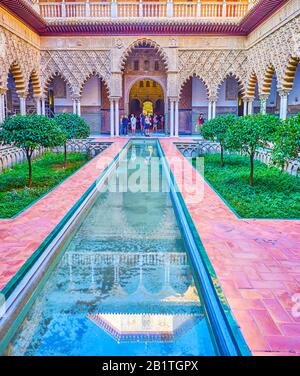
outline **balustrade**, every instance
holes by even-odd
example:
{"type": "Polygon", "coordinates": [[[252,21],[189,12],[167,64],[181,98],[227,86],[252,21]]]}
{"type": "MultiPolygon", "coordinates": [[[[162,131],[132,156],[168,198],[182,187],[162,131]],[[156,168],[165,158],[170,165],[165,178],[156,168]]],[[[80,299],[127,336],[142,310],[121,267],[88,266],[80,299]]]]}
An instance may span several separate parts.
{"type": "Polygon", "coordinates": [[[204,2],[200,1],[190,2],[178,2],[170,0],[163,2],[146,2],[142,1],[120,2],[115,1],[107,2],[92,2],[88,1],[76,2],[43,2],[26,0],[46,19],[57,18],[84,18],[88,17],[101,19],[118,18],[163,18],[167,17],[178,18],[224,18],[239,19],[245,16],[250,9],[259,1],[257,0],[250,0],[247,2],[235,2],[231,1],[215,2],[204,2]]]}

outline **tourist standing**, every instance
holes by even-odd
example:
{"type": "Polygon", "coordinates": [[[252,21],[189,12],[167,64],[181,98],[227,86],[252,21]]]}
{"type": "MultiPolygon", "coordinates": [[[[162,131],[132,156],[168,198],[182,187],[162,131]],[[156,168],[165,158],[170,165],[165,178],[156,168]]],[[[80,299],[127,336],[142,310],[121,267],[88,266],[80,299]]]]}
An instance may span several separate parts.
{"type": "Polygon", "coordinates": [[[136,133],[136,126],[137,120],[134,114],[132,114],[131,117],[130,121],[131,125],[132,135],[135,135],[136,133]]]}
{"type": "Polygon", "coordinates": [[[153,132],[157,132],[158,128],[158,117],[155,113],[153,119],[153,132]]]}
{"type": "Polygon", "coordinates": [[[128,115],[124,115],[122,121],[123,136],[124,135],[128,135],[128,126],[129,120],[127,116],[128,115]]]}
{"type": "Polygon", "coordinates": [[[141,113],[140,118],[141,134],[142,135],[146,133],[144,133],[145,131],[145,117],[144,113],[141,113]]]}
{"type": "Polygon", "coordinates": [[[150,136],[150,129],[151,123],[149,115],[148,114],[145,118],[145,136],[148,137],[150,136]]]}

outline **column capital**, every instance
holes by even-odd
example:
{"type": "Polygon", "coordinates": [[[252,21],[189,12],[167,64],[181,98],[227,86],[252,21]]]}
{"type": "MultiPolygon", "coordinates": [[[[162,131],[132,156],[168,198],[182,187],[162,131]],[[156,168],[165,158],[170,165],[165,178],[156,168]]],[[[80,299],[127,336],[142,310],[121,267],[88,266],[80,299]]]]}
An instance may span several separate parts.
{"type": "Polygon", "coordinates": [[[289,95],[290,91],[291,90],[282,89],[280,90],[278,90],[279,96],[282,97],[289,95]]]}
{"type": "Polygon", "coordinates": [[[7,90],[7,88],[1,88],[0,86],[0,95],[6,94],[7,90]]]}
{"type": "Polygon", "coordinates": [[[26,92],[17,92],[17,95],[20,97],[18,98],[26,99],[28,95],[28,94],[27,90],[26,92]]]}
{"type": "Polygon", "coordinates": [[[112,101],[118,101],[122,98],[119,96],[109,96],[109,100],[112,101]]]}
{"type": "Polygon", "coordinates": [[[213,102],[217,102],[217,96],[209,96],[208,99],[208,101],[212,103],[213,102]]]}
{"type": "Polygon", "coordinates": [[[73,94],[72,96],[71,94],[71,99],[74,100],[80,100],[81,99],[81,95],[79,94],[73,94]]]}
{"type": "Polygon", "coordinates": [[[268,94],[263,94],[259,95],[259,100],[262,101],[267,101],[267,100],[269,96],[268,94]]]}
{"type": "Polygon", "coordinates": [[[179,102],[180,98],[177,96],[168,96],[168,100],[175,102],[179,102]]]}
{"type": "Polygon", "coordinates": [[[253,102],[255,99],[255,97],[252,97],[244,96],[243,99],[244,102],[253,102]]]}

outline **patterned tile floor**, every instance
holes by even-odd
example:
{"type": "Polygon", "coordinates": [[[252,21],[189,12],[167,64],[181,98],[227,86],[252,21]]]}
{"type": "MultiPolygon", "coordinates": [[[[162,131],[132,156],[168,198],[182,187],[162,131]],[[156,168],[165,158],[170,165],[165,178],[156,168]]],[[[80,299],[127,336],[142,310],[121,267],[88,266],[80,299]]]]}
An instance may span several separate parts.
{"type": "MultiPolygon", "coordinates": [[[[292,298],[300,293],[300,221],[274,220],[248,220],[238,219],[215,192],[205,183],[199,174],[192,174],[193,168],[190,164],[180,153],[170,139],[160,139],[161,144],[168,159],[177,158],[176,169],[172,168],[177,183],[180,184],[184,179],[190,186],[201,181],[204,185],[204,196],[199,204],[196,196],[201,194],[201,191],[193,192],[183,191],[183,195],[201,238],[212,263],[229,304],[251,350],[256,355],[300,355],[300,317],[295,318],[291,311],[295,305],[292,298]]],[[[51,192],[16,218],[9,220],[0,220],[0,289],[6,284],[30,256],[92,183],[125,143],[128,138],[118,138],[110,147],[51,192]]],[[[109,137],[102,140],[108,141],[109,137]]]]}
{"type": "Polygon", "coordinates": [[[204,195],[200,203],[194,195],[201,195],[201,190],[194,193],[183,190],[184,198],[205,248],[212,263],[231,309],[253,354],[258,355],[300,355],[300,221],[286,220],[271,220],[239,219],[235,215],[209,185],[205,183],[198,172],[191,179],[193,167],[181,154],[173,143],[167,140],[160,140],[162,146],[168,160],[175,158],[180,159],[181,163],[176,162],[176,169],[171,167],[177,183],[180,184],[184,179],[188,186],[195,183],[195,179],[204,183],[204,195]],[[298,293],[298,310],[291,297],[296,298],[298,293]],[[293,306],[299,314],[297,319],[293,314],[293,306]]]}

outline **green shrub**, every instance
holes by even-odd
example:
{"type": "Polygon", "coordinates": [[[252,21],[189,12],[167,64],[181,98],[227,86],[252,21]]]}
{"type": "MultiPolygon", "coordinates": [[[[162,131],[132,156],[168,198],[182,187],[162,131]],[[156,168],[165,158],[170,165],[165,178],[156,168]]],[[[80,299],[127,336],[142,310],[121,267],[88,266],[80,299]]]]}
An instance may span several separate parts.
{"type": "MultiPolygon", "coordinates": [[[[83,118],[75,114],[69,113],[63,113],[55,116],[54,119],[56,123],[60,126],[65,134],[66,140],[85,138],[89,137],[90,133],[90,129],[88,125],[83,118]]],[[[67,146],[65,141],[64,146],[64,163],[66,167],[67,161],[67,146]]]]}
{"type": "Polygon", "coordinates": [[[229,149],[234,150],[240,150],[248,155],[250,159],[250,177],[249,179],[251,187],[254,181],[254,160],[255,154],[258,148],[266,146],[267,142],[272,140],[277,129],[281,122],[279,118],[274,115],[264,114],[256,114],[242,117],[239,117],[237,121],[229,126],[227,134],[226,144],[229,149]]]}
{"type": "Polygon", "coordinates": [[[298,158],[300,153],[300,113],[297,116],[289,118],[289,119],[281,123],[277,128],[273,139],[274,143],[274,146],[272,151],[272,155],[274,163],[280,165],[283,170],[285,162],[291,159],[298,158]]]}
{"type": "Polygon", "coordinates": [[[227,114],[225,115],[221,115],[214,118],[204,123],[201,129],[201,133],[204,139],[218,142],[220,146],[220,150],[221,166],[224,167],[224,150],[226,147],[227,133],[229,126],[234,125],[238,118],[232,114],[227,114]]]}
{"type": "Polygon", "coordinates": [[[51,147],[63,145],[66,138],[60,127],[51,119],[47,117],[38,115],[28,115],[24,116],[15,116],[5,119],[0,130],[0,141],[6,144],[12,144],[24,150],[28,164],[28,185],[30,189],[32,185],[32,157],[35,150],[40,147],[51,147]]]}

